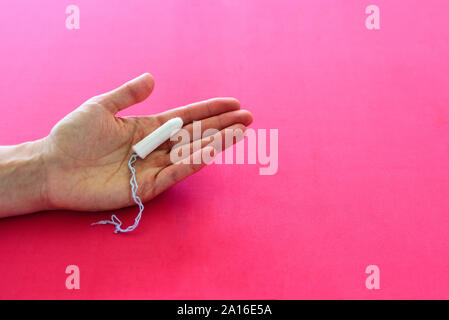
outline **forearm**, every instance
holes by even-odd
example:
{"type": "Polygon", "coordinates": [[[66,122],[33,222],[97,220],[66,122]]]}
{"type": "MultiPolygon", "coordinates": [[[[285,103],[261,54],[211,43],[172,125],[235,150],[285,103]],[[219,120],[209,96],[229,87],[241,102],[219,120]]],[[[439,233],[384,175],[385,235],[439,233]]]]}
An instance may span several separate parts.
{"type": "Polygon", "coordinates": [[[46,165],[45,167],[43,140],[39,140],[14,146],[0,146],[0,218],[45,210],[47,209],[45,192],[46,184],[46,165]]]}

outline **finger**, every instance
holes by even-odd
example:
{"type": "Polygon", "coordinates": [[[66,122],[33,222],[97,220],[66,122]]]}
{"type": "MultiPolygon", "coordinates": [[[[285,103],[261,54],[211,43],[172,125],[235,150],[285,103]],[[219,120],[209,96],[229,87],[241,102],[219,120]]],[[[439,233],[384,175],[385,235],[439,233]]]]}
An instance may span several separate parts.
{"type": "Polygon", "coordinates": [[[156,187],[155,192],[157,194],[163,191],[203,168],[206,164],[213,160],[211,156],[215,157],[220,152],[238,142],[244,138],[244,134],[237,134],[232,140],[226,139],[227,134],[241,130],[244,132],[245,128],[244,126],[240,124],[224,129],[225,133],[213,135],[217,137],[212,143],[205,143],[207,145],[189,155],[189,157],[184,157],[173,164],[168,166],[159,172],[156,179],[156,187]],[[220,149],[215,148],[215,141],[221,141],[220,149]],[[209,152],[209,158],[207,163],[204,160],[204,156],[208,154],[209,152]],[[198,161],[201,156],[201,162],[198,161]],[[188,163],[184,163],[189,159],[188,163]]]}
{"type": "MultiPolygon", "coordinates": [[[[249,111],[245,110],[239,110],[235,111],[228,112],[202,120],[194,125],[202,130],[197,134],[201,133],[201,138],[206,131],[210,131],[212,129],[221,130],[230,126],[238,123],[242,124],[246,126],[250,125],[253,119],[252,115],[249,111]]],[[[192,138],[193,137],[194,123],[189,124],[182,128],[188,132],[192,138]]]]}
{"type": "Polygon", "coordinates": [[[203,148],[209,145],[219,152],[220,152],[236,143],[237,143],[243,139],[245,135],[246,127],[244,124],[238,123],[239,124],[234,124],[219,131],[214,134],[209,136],[190,143],[189,145],[184,144],[176,145],[170,152],[169,156],[173,156],[178,161],[184,159],[189,156],[198,149],[203,148]]]}
{"type": "Polygon", "coordinates": [[[185,125],[190,123],[195,120],[201,120],[205,118],[211,117],[222,113],[236,110],[240,109],[240,105],[239,101],[233,98],[216,98],[207,100],[191,104],[181,107],[169,110],[159,114],[155,117],[162,123],[164,123],[172,118],[177,117],[181,117],[185,125]]]}
{"type": "Polygon", "coordinates": [[[169,140],[161,146],[161,149],[171,149],[175,145],[180,146],[181,144],[185,144],[214,134],[214,132],[210,132],[214,129],[219,131],[223,129],[231,126],[235,124],[243,124],[245,127],[251,124],[253,119],[252,115],[249,111],[245,110],[239,110],[235,111],[228,112],[215,116],[194,123],[190,123],[182,128],[187,131],[190,138],[190,141],[181,141],[181,142],[169,140]]]}
{"type": "Polygon", "coordinates": [[[245,125],[238,123],[240,124],[235,124],[219,131],[214,134],[196,141],[189,144],[177,145],[168,153],[164,150],[156,150],[151,153],[151,156],[141,160],[140,162],[144,168],[152,169],[153,168],[160,168],[162,169],[190,156],[195,151],[208,145],[212,146],[219,152],[243,139],[246,129],[245,125]],[[228,140],[226,140],[226,134],[228,134],[228,140]]]}
{"type": "Polygon", "coordinates": [[[93,98],[95,100],[101,100],[101,102],[111,113],[115,114],[121,110],[140,102],[146,99],[151,93],[154,87],[154,79],[149,73],[145,73],[140,76],[134,79],[127,82],[121,86],[111,91],[101,95],[93,98]]]}
{"type": "Polygon", "coordinates": [[[197,172],[204,167],[207,163],[203,159],[206,154],[211,159],[216,156],[217,152],[212,146],[207,146],[199,150],[190,155],[189,159],[189,163],[183,163],[183,160],[167,167],[160,172],[157,176],[155,183],[155,187],[154,191],[156,195],[167,189],[177,183],[191,175],[197,172]]]}

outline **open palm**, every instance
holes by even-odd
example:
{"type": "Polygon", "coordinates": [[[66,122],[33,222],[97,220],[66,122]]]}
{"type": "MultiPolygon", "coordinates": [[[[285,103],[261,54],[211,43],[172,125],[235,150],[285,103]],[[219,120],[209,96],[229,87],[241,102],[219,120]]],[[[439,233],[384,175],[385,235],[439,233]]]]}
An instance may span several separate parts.
{"type": "MultiPolygon", "coordinates": [[[[239,102],[232,98],[217,98],[169,110],[165,112],[153,115],[133,117],[115,117],[117,112],[144,100],[149,96],[154,86],[154,80],[150,74],[144,74],[112,91],[90,99],[59,122],[45,139],[46,156],[45,161],[51,169],[46,174],[45,198],[50,208],[92,211],[109,210],[129,206],[133,204],[129,183],[130,176],[128,161],[132,153],[131,147],[168,120],[174,117],[182,117],[185,129],[192,131],[192,121],[201,121],[201,131],[212,128],[223,131],[225,129],[238,129],[243,130],[253,121],[249,111],[241,110],[239,102]]],[[[139,185],[138,194],[144,203],[176,183],[201,169],[205,164],[195,164],[171,163],[169,154],[173,146],[172,141],[167,141],[144,159],[139,159],[135,164],[137,181],[139,185]]],[[[202,151],[217,152],[209,145],[211,140],[206,138],[201,141],[202,151]]]]}

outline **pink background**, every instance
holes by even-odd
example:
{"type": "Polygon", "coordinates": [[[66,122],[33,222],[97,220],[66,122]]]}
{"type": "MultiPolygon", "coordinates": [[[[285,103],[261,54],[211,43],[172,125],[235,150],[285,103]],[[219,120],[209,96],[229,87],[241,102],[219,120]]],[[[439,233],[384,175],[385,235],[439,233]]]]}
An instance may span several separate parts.
{"type": "MultiPolygon", "coordinates": [[[[0,144],[15,144],[45,136],[57,121],[90,97],[113,88],[146,71],[153,73],[157,88],[149,100],[128,110],[124,114],[147,114],[215,96],[235,96],[254,114],[253,128],[279,128],[279,172],[274,176],[260,176],[257,165],[215,165],[184,181],[147,204],[139,229],[125,236],[113,234],[112,227],[89,227],[90,223],[109,216],[111,212],[92,214],[77,212],[48,212],[0,220],[0,298],[211,298],[297,299],[302,298],[449,298],[449,3],[445,0],[423,0],[267,1],[258,0],[130,1],[19,1],[7,0],[0,3],[0,76],[0,144]],[[381,31],[368,31],[365,26],[365,7],[371,4],[380,6],[381,31]],[[65,289],[65,268],[72,263],[81,267],[81,290],[65,289]],[[70,4],[81,7],[81,30],[65,29],[65,7],[70,4]],[[371,264],[379,265],[381,290],[365,289],[365,267],[371,264]]],[[[133,222],[136,207],[115,212],[127,223],[133,222]]]]}

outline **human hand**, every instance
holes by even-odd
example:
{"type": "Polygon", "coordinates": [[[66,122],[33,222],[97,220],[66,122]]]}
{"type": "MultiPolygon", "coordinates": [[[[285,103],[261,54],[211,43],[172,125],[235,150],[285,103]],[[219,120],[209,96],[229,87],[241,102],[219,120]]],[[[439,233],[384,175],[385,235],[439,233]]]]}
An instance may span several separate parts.
{"type": "MultiPolygon", "coordinates": [[[[90,211],[110,210],[133,205],[129,183],[130,175],[128,167],[128,161],[132,152],[131,147],[168,120],[175,117],[182,117],[185,129],[191,131],[193,120],[201,121],[201,131],[212,128],[223,131],[225,129],[239,129],[244,131],[253,120],[249,111],[241,110],[239,102],[232,98],[218,98],[200,102],[153,115],[130,117],[115,117],[117,112],[145,100],[153,90],[154,80],[150,74],[143,75],[110,92],[91,98],[59,122],[47,137],[38,141],[44,179],[40,188],[41,206],[38,210],[64,209],[90,211]]],[[[135,164],[137,182],[139,186],[138,193],[143,202],[148,201],[171,186],[201,169],[205,164],[195,164],[171,163],[170,158],[170,151],[175,142],[167,141],[144,159],[139,159],[135,164]]],[[[215,152],[209,145],[211,140],[206,138],[201,141],[202,148],[215,152]]]]}

